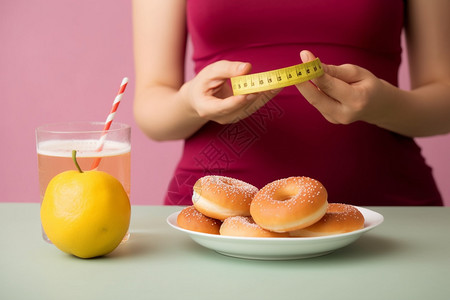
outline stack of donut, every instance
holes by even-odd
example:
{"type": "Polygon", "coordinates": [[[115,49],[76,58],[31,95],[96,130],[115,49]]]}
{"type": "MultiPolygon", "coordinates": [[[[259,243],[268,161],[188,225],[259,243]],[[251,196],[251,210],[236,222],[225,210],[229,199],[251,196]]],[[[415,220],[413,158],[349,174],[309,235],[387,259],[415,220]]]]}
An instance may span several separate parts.
{"type": "Polygon", "coordinates": [[[200,178],[193,187],[193,205],[182,210],[177,217],[177,222],[180,227],[189,230],[212,234],[247,237],[314,237],[345,233],[364,228],[364,217],[357,208],[346,204],[328,203],[328,195],[324,186],[317,180],[307,177],[291,177],[274,181],[268,184],[259,190],[255,186],[240,180],[228,177],[211,175],[200,178]]]}

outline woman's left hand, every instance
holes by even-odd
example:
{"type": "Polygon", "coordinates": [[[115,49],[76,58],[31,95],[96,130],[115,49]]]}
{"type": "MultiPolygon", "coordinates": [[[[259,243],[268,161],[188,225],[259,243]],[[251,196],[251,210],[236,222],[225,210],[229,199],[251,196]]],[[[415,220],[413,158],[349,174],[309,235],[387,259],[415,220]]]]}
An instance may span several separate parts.
{"type": "MultiPolygon", "coordinates": [[[[296,85],[301,94],[305,97],[308,102],[312,105],[330,122],[336,124],[349,124],[356,121],[365,121],[373,124],[382,114],[383,110],[387,108],[382,100],[383,87],[385,86],[384,81],[378,78],[369,71],[361,67],[350,64],[344,64],[339,66],[322,64],[325,72],[324,75],[311,81],[301,83],[296,85]]],[[[312,60],[316,57],[310,52],[305,50],[300,53],[301,58],[304,63],[312,60]]]]}

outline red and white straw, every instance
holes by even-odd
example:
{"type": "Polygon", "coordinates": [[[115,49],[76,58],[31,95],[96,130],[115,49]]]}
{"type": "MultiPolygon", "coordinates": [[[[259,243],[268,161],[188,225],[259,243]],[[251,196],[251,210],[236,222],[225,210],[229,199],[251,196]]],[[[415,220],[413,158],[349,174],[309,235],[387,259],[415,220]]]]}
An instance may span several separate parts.
{"type": "MultiPolygon", "coordinates": [[[[123,79],[119,89],[118,93],[113,102],[111,110],[105,122],[105,123],[102,134],[98,142],[98,145],[96,151],[98,152],[102,151],[103,148],[106,140],[107,135],[115,115],[125,90],[128,83],[128,78],[123,78],[123,79]]],[[[91,167],[91,169],[95,169],[99,166],[101,159],[101,157],[97,157],[94,161],[91,167]]]]}

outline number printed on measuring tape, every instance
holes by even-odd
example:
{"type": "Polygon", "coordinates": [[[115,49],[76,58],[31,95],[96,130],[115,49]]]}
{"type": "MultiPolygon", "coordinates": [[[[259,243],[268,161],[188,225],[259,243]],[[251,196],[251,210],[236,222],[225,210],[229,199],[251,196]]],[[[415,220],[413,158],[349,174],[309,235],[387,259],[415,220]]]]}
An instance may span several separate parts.
{"type": "Polygon", "coordinates": [[[312,61],[280,69],[234,77],[230,78],[234,96],[237,95],[247,94],[270,90],[289,86],[304,82],[323,75],[324,72],[319,58],[317,58],[312,61]]]}

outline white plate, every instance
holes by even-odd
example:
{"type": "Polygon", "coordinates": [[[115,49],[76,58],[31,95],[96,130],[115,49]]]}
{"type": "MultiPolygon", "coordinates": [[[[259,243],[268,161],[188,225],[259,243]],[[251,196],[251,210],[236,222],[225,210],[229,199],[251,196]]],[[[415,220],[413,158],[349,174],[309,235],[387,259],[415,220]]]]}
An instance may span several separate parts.
{"type": "Polygon", "coordinates": [[[223,236],[203,233],[187,230],[178,226],[177,222],[177,218],[179,211],[172,214],[167,218],[168,224],[174,228],[189,235],[194,241],[203,246],[225,255],[242,258],[250,259],[273,260],[279,260],[300,259],[324,255],[350,244],[355,241],[364,233],[374,228],[382,223],[384,219],[381,214],[365,208],[357,207],[364,216],[365,220],[364,228],[359,230],[348,233],[321,237],[295,238],[258,238],[223,236]]]}

